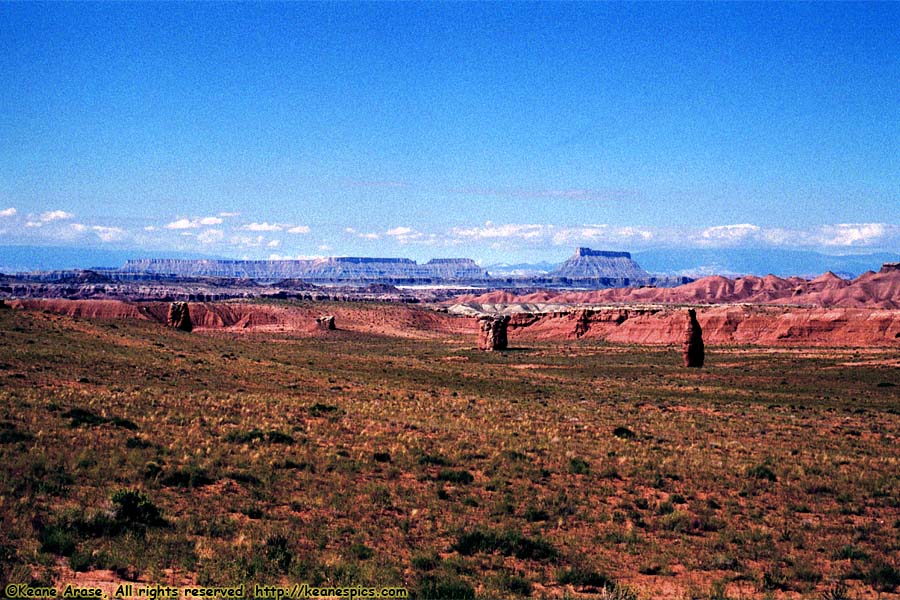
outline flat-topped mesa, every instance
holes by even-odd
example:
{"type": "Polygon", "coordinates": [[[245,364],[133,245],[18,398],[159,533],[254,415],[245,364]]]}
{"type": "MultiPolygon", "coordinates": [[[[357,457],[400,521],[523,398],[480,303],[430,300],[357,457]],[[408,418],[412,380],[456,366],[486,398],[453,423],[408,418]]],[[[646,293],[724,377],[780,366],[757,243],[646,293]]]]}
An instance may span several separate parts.
{"type": "Polygon", "coordinates": [[[225,260],[209,259],[191,260],[169,259],[149,259],[127,260],[122,272],[154,274],[184,277],[225,277],[269,280],[300,279],[307,282],[325,283],[370,282],[395,283],[430,283],[442,280],[483,282],[489,278],[488,274],[470,259],[433,259],[424,265],[405,258],[331,257],[318,259],[298,260],[225,260]]]}
{"type": "Polygon", "coordinates": [[[566,278],[575,282],[602,282],[612,285],[638,285],[651,281],[651,275],[643,269],[633,260],[629,252],[599,251],[584,247],[579,247],[573,256],[563,263],[557,269],[549,274],[554,277],[566,278]]]}
{"type": "Polygon", "coordinates": [[[365,264],[377,264],[381,263],[396,264],[414,265],[417,263],[411,259],[403,258],[383,258],[361,257],[334,257],[336,258],[328,259],[338,263],[365,264]]]}
{"type": "Polygon", "coordinates": [[[581,257],[586,257],[590,256],[612,258],[622,258],[631,259],[631,255],[629,252],[621,251],[610,251],[596,250],[586,247],[577,247],[574,256],[581,257]]]}

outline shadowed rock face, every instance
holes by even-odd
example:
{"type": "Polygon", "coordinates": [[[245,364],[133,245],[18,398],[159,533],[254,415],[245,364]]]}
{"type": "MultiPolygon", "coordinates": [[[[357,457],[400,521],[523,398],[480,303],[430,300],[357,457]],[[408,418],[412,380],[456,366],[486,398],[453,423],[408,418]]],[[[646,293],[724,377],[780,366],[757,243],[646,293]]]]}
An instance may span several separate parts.
{"type": "Polygon", "coordinates": [[[335,317],[331,315],[324,315],[316,318],[317,328],[324,330],[336,330],[335,321],[335,317]]]}
{"type": "Polygon", "coordinates": [[[502,316],[484,316],[479,318],[479,348],[486,351],[501,351],[506,349],[508,345],[507,336],[507,329],[510,319],[509,315],[502,316]]]}
{"type": "Polygon", "coordinates": [[[685,330],[683,349],[683,358],[685,367],[703,367],[705,355],[702,335],[702,329],[696,317],[696,313],[694,309],[689,309],[688,314],[690,320],[685,330]]]}
{"type": "Polygon", "coordinates": [[[192,331],[193,327],[189,311],[187,302],[174,302],[170,304],[167,320],[167,324],[180,330],[188,332],[192,331]]]}

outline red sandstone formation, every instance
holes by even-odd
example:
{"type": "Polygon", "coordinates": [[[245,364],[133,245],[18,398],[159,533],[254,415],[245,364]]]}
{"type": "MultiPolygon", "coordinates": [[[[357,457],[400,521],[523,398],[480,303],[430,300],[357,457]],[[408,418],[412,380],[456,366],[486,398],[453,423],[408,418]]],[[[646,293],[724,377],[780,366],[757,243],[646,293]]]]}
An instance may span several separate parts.
{"type": "Polygon", "coordinates": [[[485,316],[479,317],[479,327],[480,331],[479,340],[479,349],[487,351],[501,351],[506,349],[508,345],[507,336],[507,328],[510,321],[510,316],[504,315],[502,316],[485,316]]]}
{"type": "Polygon", "coordinates": [[[683,348],[683,361],[685,367],[702,367],[704,363],[705,351],[702,336],[702,329],[697,319],[695,309],[688,309],[689,322],[685,330],[683,348]]]}
{"type": "MultiPolygon", "coordinates": [[[[374,306],[356,303],[333,306],[333,316],[342,323],[343,330],[382,335],[423,338],[449,334],[458,335],[475,335],[478,327],[474,320],[407,305],[388,305],[374,306]]],[[[190,303],[190,314],[194,331],[262,332],[280,331],[312,336],[318,329],[316,318],[322,314],[315,306],[281,306],[243,302],[190,303]]],[[[161,302],[132,302],[112,300],[19,299],[6,300],[6,305],[14,309],[49,313],[81,318],[102,319],[132,319],[167,324],[170,304],[161,302]]]]}
{"type": "Polygon", "coordinates": [[[699,304],[746,303],[830,307],[900,309],[900,268],[893,263],[886,263],[878,273],[868,272],[852,280],[843,280],[830,272],[810,281],[794,277],[785,279],[770,275],[763,277],[749,276],[731,279],[720,276],[707,277],[675,288],[657,288],[653,287],[608,289],[582,292],[570,291],[542,291],[522,296],[515,296],[506,291],[491,292],[477,296],[469,295],[458,297],[454,303],[503,304],[526,303],[597,304],[610,303],[699,304]]]}
{"type": "MultiPolygon", "coordinates": [[[[858,347],[877,346],[900,347],[900,310],[844,308],[794,308],[774,306],[724,305],[706,308],[699,317],[705,344],[751,344],[773,346],[849,346],[858,347]]],[[[682,345],[684,338],[685,325],[683,309],[659,307],[633,307],[561,310],[544,314],[523,313],[513,314],[509,327],[509,340],[544,340],[584,338],[620,343],[682,345]]]]}
{"type": "Polygon", "coordinates": [[[170,305],[167,317],[167,325],[186,332],[192,331],[193,327],[187,302],[173,302],[170,305]]]}
{"type": "MultiPolygon", "coordinates": [[[[776,306],[720,305],[704,309],[698,317],[705,345],[734,344],[753,344],[771,346],[876,346],[900,348],[900,311],[874,308],[829,308],[776,306]]],[[[604,308],[560,308],[553,312],[522,312],[511,315],[508,325],[508,340],[515,341],[572,339],[581,338],[622,343],[681,345],[684,335],[684,310],[676,307],[658,306],[623,306],[604,308]]],[[[477,336],[480,321],[406,305],[368,305],[348,303],[329,307],[346,332],[421,338],[441,336],[477,336]]],[[[289,332],[302,335],[316,335],[315,319],[322,314],[315,306],[281,306],[243,302],[197,303],[189,305],[194,331],[265,332],[289,332]]],[[[166,324],[170,304],[159,302],[130,302],[106,300],[15,299],[4,301],[9,308],[58,314],[81,318],[134,319],[166,324]]]]}

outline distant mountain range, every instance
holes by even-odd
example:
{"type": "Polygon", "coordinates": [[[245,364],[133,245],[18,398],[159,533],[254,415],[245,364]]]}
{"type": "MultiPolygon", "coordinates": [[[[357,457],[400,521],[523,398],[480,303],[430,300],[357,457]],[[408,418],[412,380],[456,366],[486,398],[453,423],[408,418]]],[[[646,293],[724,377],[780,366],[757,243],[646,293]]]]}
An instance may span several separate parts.
{"type": "Polygon", "coordinates": [[[13,273],[20,272],[102,268],[118,268],[124,265],[127,260],[137,258],[167,258],[184,259],[217,258],[194,253],[162,251],[128,250],[114,250],[72,247],[12,246],[0,246],[0,273],[13,273]]]}
{"type": "MultiPolygon", "coordinates": [[[[738,275],[816,276],[829,270],[843,277],[854,277],[867,271],[878,271],[884,262],[900,262],[900,253],[887,252],[847,255],[829,255],[811,251],[768,249],[663,249],[633,252],[631,257],[647,272],[699,277],[715,274],[731,276],[738,275]]],[[[73,269],[120,268],[130,259],[143,258],[198,259],[218,259],[223,257],[181,252],[132,250],[115,250],[69,247],[0,246],[0,273],[73,269]]],[[[538,263],[500,264],[487,265],[483,268],[495,276],[512,275],[537,275],[553,271],[561,264],[543,261],[538,263]]]]}

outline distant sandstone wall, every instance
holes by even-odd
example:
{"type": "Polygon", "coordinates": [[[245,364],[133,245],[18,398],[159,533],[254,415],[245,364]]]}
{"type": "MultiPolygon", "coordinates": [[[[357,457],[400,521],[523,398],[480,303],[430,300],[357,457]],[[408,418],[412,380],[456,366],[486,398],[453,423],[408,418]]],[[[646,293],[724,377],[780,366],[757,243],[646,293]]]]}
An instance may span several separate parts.
{"type": "MultiPolygon", "coordinates": [[[[729,305],[697,309],[697,317],[702,327],[706,346],[738,344],[803,346],[900,347],[900,310],[853,308],[808,308],[769,306],[729,305]]],[[[508,336],[511,344],[532,340],[593,339],[621,343],[680,345],[683,341],[685,322],[684,309],[675,307],[622,307],[614,308],[560,310],[546,313],[520,312],[509,315],[508,336]]],[[[479,330],[477,320],[404,305],[374,306],[350,303],[328,306],[344,330],[401,336],[420,337],[453,335],[476,336],[479,330]]],[[[286,331],[316,333],[315,319],[321,315],[321,306],[289,307],[236,302],[220,303],[190,303],[190,312],[195,330],[286,331]]],[[[170,303],[101,300],[17,299],[4,303],[11,308],[87,318],[135,319],[165,324],[170,303]]],[[[497,313],[498,307],[493,305],[484,313],[472,312],[468,316],[497,313]]]]}
{"type": "Polygon", "coordinates": [[[437,280],[456,281],[481,281],[487,279],[487,273],[472,260],[463,258],[434,259],[422,265],[410,259],[400,258],[334,257],[308,260],[224,260],[206,259],[190,260],[168,259],[140,259],[127,261],[122,271],[128,273],[143,273],[184,277],[218,277],[272,280],[285,279],[301,279],[314,282],[377,281],[416,282],[437,280]]]}
{"type": "MultiPolygon", "coordinates": [[[[792,308],[769,306],[718,306],[697,310],[697,318],[702,327],[704,343],[719,345],[740,344],[773,345],[848,346],[890,346],[900,348],[900,310],[844,308],[792,308]]],[[[577,309],[543,314],[523,313],[512,314],[508,332],[511,340],[545,339],[595,339],[621,343],[656,344],[681,344],[684,336],[684,310],[679,308],[637,308],[577,309]]]]}

